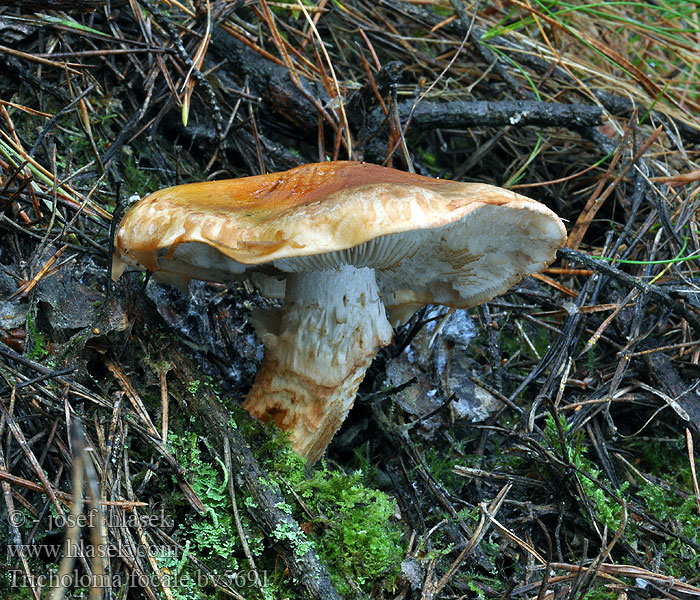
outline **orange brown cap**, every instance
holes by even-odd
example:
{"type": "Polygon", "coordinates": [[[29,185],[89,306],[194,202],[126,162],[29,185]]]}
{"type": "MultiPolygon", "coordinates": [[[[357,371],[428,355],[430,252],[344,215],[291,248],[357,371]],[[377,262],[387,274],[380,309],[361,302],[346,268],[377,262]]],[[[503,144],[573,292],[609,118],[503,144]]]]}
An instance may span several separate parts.
{"type": "Polygon", "coordinates": [[[436,303],[463,308],[473,307],[503,292],[524,275],[539,271],[554,260],[555,253],[566,241],[565,228],[558,217],[541,203],[491,185],[440,180],[360,162],[328,162],[300,166],[289,171],[239,179],[188,184],[160,190],[139,201],[124,217],[115,240],[114,276],[115,280],[127,265],[156,272],[165,280],[192,278],[223,282],[265,263],[284,273],[349,264],[373,267],[377,272],[379,287],[389,309],[402,316],[423,304],[436,303]]]}

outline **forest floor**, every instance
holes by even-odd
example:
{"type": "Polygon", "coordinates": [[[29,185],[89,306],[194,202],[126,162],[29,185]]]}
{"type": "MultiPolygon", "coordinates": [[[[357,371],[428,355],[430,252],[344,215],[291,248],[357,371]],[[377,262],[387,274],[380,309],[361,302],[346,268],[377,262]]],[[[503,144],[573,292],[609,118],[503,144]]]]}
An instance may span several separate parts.
{"type": "Polygon", "coordinates": [[[5,598],[293,598],[538,598],[700,598],[700,503],[694,451],[700,439],[700,230],[700,16],[695,2],[630,3],[319,0],[20,0],[0,9],[0,484],[5,558],[0,557],[0,594],[5,598]],[[269,304],[247,280],[225,285],[193,282],[186,294],[130,271],[113,284],[110,277],[113,230],[129,199],[170,185],[280,171],[313,161],[363,160],[435,177],[495,184],[541,201],[565,219],[570,241],[551,267],[469,313],[430,306],[401,327],[368,372],[350,416],[319,463],[307,466],[273,427],[257,424],[240,408],[261,361],[262,348],[249,321],[252,310],[269,304]]]}

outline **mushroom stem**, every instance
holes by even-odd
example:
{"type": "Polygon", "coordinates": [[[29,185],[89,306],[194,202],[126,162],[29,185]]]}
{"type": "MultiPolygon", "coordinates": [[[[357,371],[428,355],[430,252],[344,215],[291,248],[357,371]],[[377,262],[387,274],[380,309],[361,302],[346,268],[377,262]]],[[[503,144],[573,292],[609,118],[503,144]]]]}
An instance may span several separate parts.
{"type": "Polygon", "coordinates": [[[266,421],[273,421],[282,429],[290,432],[293,448],[312,463],[318,459],[352,406],[359,385],[378,350],[390,342],[393,333],[377,288],[374,269],[344,265],[339,268],[307,273],[292,273],[287,278],[286,301],[279,318],[273,325],[269,316],[263,314],[255,325],[265,347],[265,357],[254,384],[243,405],[252,415],[266,421]]]}

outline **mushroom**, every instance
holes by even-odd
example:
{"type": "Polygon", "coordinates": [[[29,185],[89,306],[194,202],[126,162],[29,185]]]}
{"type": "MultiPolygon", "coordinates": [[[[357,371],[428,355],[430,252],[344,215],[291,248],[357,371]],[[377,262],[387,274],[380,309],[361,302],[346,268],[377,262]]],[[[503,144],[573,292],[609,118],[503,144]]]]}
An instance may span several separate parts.
{"type": "Polygon", "coordinates": [[[301,166],[285,172],[230,180],[188,184],[160,190],[138,201],[123,218],[115,239],[113,276],[116,280],[127,266],[154,271],[156,279],[185,286],[191,279],[224,282],[254,273],[260,287],[285,294],[283,308],[259,312],[252,320],[265,348],[264,360],[243,406],[253,415],[290,432],[293,448],[311,462],[317,460],[347,415],[366,371],[379,349],[392,341],[392,327],[426,304],[440,304],[457,308],[471,308],[504,292],[525,275],[538,272],[554,260],[556,251],[567,241],[563,222],[543,204],[491,185],[440,180],[359,162],[328,162],[301,166]]]}

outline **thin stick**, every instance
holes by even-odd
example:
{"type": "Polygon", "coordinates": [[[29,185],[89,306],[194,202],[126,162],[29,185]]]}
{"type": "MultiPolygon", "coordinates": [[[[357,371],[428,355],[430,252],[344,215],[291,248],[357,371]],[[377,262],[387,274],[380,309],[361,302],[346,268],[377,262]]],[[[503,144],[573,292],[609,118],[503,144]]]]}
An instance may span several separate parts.
{"type": "Polygon", "coordinates": [[[249,547],[245,533],[242,526],[236,500],[234,474],[231,457],[231,449],[230,442],[228,437],[224,437],[224,459],[228,477],[228,489],[231,500],[235,524],[244,553],[252,571],[255,576],[255,582],[261,593],[261,597],[265,597],[265,592],[257,568],[255,561],[249,547]]]}
{"type": "Polygon", "coordinates": [[[690,431],[687,427],[685,430],[687,447],[692,478],[696,502],[698,509],[699,514],[700,512],[700,490],[698,483],[695,466],[694,449],[693,439],[690,431]]]}

